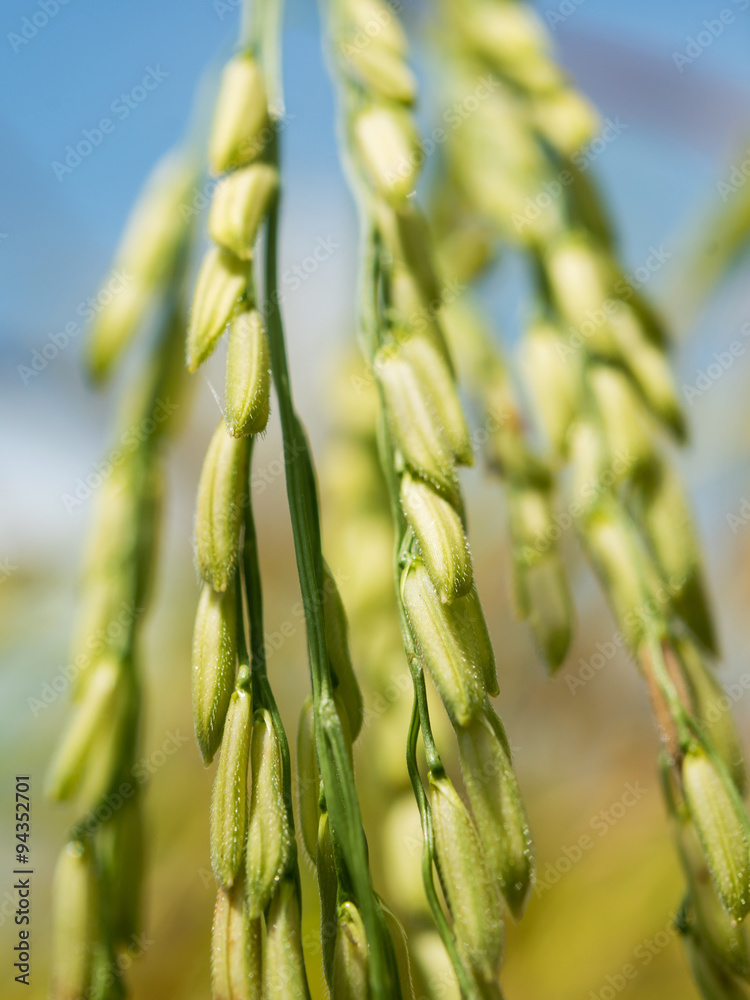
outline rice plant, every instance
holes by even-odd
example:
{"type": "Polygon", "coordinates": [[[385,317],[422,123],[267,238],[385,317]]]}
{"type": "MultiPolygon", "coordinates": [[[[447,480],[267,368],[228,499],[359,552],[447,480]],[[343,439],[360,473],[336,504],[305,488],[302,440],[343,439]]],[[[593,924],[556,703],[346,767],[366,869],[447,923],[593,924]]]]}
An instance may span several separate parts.
{"type": "Polygon", "coordinates": [[[557,64],[542,23],[521,0],[444,0],[435,7],[430,43],[440,66],[439,94],[468,111],[461,127],[429,141],[420,136],[415,110],[418,97],[405,26],[386,0],[321,0],[322,43],[336,96],[341,156],[360,217],[357,338],[362,359],[343,368],[335,445],[319,486],[310,444],[292,392],[279,281],[279,216],[283,198],[282,4],[277,0],[246,0],[236,51],[222,67],[208,133],[167,156],[139,198],[116,259],[135,279],[90,330],[86,359],[92,375],[103,382],[130,357],[136,370],[121,405],[121,429],[140,428],[137,448],[112,466],[101,493],[83,574],[75,649],[80,662],[70,719],[48,777],[51,796],[75,801],[79,816],[62,851],[55,880],[53,999],[124,997],[127,983],[110,972],[129,951],[140,922],[142,796],[130,780],[142,721],[138,635],[157,552],[161,460],[190,378],[226,338],[225,396],[196,487],[194,554],[198,586],[190,667],[195,738],[204,765],[215,763],[208,851],[217,888],[209,955],[215,1000],[311,997],[310,954],[318,955],[333,1000],[446,996],[424,979],[425,953],[446,964],[451,994],[470,1000],[499,999],[507,925],[522,920],[535,880],[534,841],[501,715],[502,657],[496,658],[478,588],[460,470],[482,457],[505,493],[516,608],[552,675],[563,665],[574,634],[574,602],[553,517],[561,498],[648,691],[661,740],[658,769],[686,887],[677,922],[699,990],[710,1000],[746,996],[750,961],[743,923],[750,906],[750,844],[741,743],[711,667],[718,645],[689,506],[665,442],[683,443],[687,429],[670,369],[666,325],[625,275],[603,200],[573,154],[596,133],[598,115],[557,64]],[[287,496],[307,640],[309,688],[297,725],[295,769],[265,640],[261,532],[253,514],[253,457],[272,414],[282,429],[287,496]],[[474,287],[510,248],[531,275],[521,356],[531,407],[521,404],[513,373],[474,287]],[[301,857],[315,867],[320,913],[319,940],[303,941],[301,857]],[[191,220],[181,210],[200,180],[203,160],[214,182],[205,220],[191,220]],[[89,642],[122,606],[132,609],[126,627],[104,645],[89,642]],[[332,570],[348,558],[355,576],[348,610],[332,570]],[[326,561],[320,529],[328,507],[336,525],[326,561]],[[371,759],[366,790],[354,771],[361,747],[371,759]],[[375,881],[373,855],[392,874],[384,888],[375,881]],[[361,663],[352,654],[357,633],[370,635],[361,663]],[[404,860],[403,839],[416,833],[420,851],[404,860]],[[192,263],[200,243],[208,243],[193,282],[192,263]],[[410,690],[410,712],[389,690],[410,690]],[[359,558],[352,560],[348,531],[356,532],[359,558]],[[419,174],[431,156],[428,184],[419,174]]]}

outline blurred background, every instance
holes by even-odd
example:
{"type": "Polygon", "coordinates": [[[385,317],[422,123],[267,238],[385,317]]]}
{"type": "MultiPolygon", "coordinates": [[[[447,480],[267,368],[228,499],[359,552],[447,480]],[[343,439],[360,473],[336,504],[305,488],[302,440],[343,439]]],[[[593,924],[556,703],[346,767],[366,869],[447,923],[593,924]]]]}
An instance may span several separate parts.
{"type": "MultiPolygon", "coordinates": [[[[42,6],[32,0],[6,0],[0,12],[0,124],[5,152],[0,161],[0,651],[1,840],[0,911],[2,982],[10,981],[11,797],[15,773],[33,776],[32,986],[26,997],[46,994],[50,873],[73,814],[42,799],[43,771],[67,714],[67,695],[50,687],[66,660],[81,553],[93,506],[90,497],[71,509],[64,499],[108,450],[116,391],[92,391],[81,372],[82,310],[106,273],[131,203],[156,159],[185,133],[199,78],[231,53],[240,19],[236,0],[136,0],[120,5],[67,0],[33,34],[22,27],[42,6]],[[115,127],[74,169],[60,171],[67,150],[116,106],[115,127]],[[41,353],[71,321],[79,325],[67,346],[41,353]],[[156,83],[143,100],[127,99],[148,73],[156,83]]],[[[655,765],[657,742],[642,681],[624,653],[608,654],[615,627],[571,538],[565,546],[579,607],[578,635],[563,671],[548,681],[525,627],[513,619],[502,488],[479,469],[465,476],[477,575],[497,653],[502,693],[497,703],[507,725],[537,844],[539,882],[522,925],[510,931],[503,981],[510,1000],[628,997],[683,1000],[695,995],[672,925],[683,890],[659,794],[655,765]]],[[[710,265],[718,250],[705,225],[726,203],[719,185],[750,155],[750,11],[744,1],[727,3],[734,19],[692,63],[675,59],[722,5],[672,0],[546,0],[535,5],[550,26],[560,59],[605,117],[620,123],[617,137],[596,158],[595,168],[619,231],[627,271],[658,250],[666,261],[645,287],[673,322],[679,385],[696,386],[698,375],[737,339],[750,315],[746,269],[734,268],[708,303],[696,309],[690,269],[710,265]]],[[[193,740],[189,688],[189,642],[198,589],[192,562],[192,514],[199,467],[217,415],[212,389],[223,362],[217,360],[200,373],[169,457],[169,499],[154,602],[142,637],[146,708],[141,748],[148,781],[149,870],[143,955],[129,974],[135,996],[205,997],[208,992],[210,923],[214,892],[208,854],[208,811],[212,774],[203,768],[193,740]]],[[[289,0],[286,21],[282,275],[325,242],[333,250],[283,301],[294,387],[321,471],[326,548],[346,602],[356,600],[357,569],[374,557],[354,534],[335,533],[337,427],[358,403],[337,390],[354,342],[356,218],[336,153],[333,97],[321,54],[319,21],[310,0],[289,0]]],[[[699,522],[724,655],[720,676],[730,688],[746,748],[750,747],[746,610],[750,601],[750,525],[727,519],[750,509],[748,351],[707,388],[685,400],[692,442],[680,459],[699,522]]],[[[291,733],[307,689],[305,649],[276,425],[274,421],[254,460],[265,484],[256,494],[269,641],[286,632],[270,660],[271,677],[291,733]]],[[[486,283],[484,295],[511,352],[524,313],[512,267],[486,283]]],[[[385,895],[406,893],[418,852],[402,837],[400,850],[373,842],[375,875],[385,895]]],[[[395,770],[402,767],[405,711],[394,709],[382,734],[395,770]]],[[[406,0],[403,15],[415,40],[429,32],[430,4],[406,0]]],[[[397,651],[391,649],[392,706],[410,701],[397,651]]],[[[315,937],[314,887],[305,871],[306,930],[315,937]]],[[[369,775],[368,731],[355,759],[364,789],[369,775]]],[[[354,633],[355,653],[372,659],[371,637],[354,633]]],[[[425,82],[436,72],[416,43],[416,60],[425,82]]],[[[442,111],[425,101],[420,112],[426,128],[442,111]]]]}

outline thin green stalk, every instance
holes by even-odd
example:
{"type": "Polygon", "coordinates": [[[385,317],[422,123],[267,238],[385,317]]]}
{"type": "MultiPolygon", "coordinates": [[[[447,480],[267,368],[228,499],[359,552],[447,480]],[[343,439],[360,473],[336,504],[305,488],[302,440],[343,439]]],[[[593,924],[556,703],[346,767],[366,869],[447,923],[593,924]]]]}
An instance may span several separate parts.
{"type": "MultiPolygon", "coordinates": [[[[257,541],[252,505],[247,504],[245,519],[245,533],[243,553],[243,587],[239,587],[239,593],[245,592],[247,604],[250,633],[252,677],[254,696],[270,714],[279,743],[283,767],[283,795],[290,829],[294,832],[291,777],[291,760],[287,735],[267,676],[263,621],[262,587],[259,564],[257,541]]],[[[295,878],[299,877],[296,861],[296,841],[292,840],[293,845],[290,866],[295,868],[295,878]]],[[[243,617],[238,619],[238,628],[244,644],[244,612],[243,617]]]]}
{"type": "MultiPolygon", "coordinates": [[[[278,401],[284,446],[287,490],[297,564],[304,606],[314,706],[316,745],[333,842],[342,859],[365,927],[369,948],[369,971],[372,996],[378,1000],[400,996],[395,957],[382,913],[377,905],[368,865],[368,853],[349,752],[333,696],[333,683],[325,637],[323,613],[323,569],[317,491],[314,468],[307,437],[293,403],[279,302],[277,263],[279,204],[276,198],[269,213],[266,231],[264,268],[266,325],[269,337],[272,373],[278,401]]],[[[267,0],[258,7],[252,29],[264,68],[270,106],[279,115],[284,105],[281,85],[280,34],[282,3],[278,0],[267,0]]],[[[267,152],[269,162],[279,166],[279,137],[274,133],[267,152]]],[[[255,570],[251,564],[248,580],[251,585],[255,570]]]]}
{"type": "MultiPolygon", "coordinates": [[[[277,278],[277,251],[279,206],[277,200],[269,215],[265,252],[265,305],[274,383],[278,400],[285,454],[287,492],[306,624],[314,705],[316,742],[332,835],[339,843],[365,927],[369,948],[370,985],[374,997],[390,1000],[400,995],[392,947],[375,899],[368,863],[367,847],[348,749],[333,696],[333,687],[323,621],[323,578],[319,515],[314,468],[306,433],[294,408],[280,312],[277,278]]],[[[278,164],[278,139],[276,135],[272,155],[278,164]]]]}

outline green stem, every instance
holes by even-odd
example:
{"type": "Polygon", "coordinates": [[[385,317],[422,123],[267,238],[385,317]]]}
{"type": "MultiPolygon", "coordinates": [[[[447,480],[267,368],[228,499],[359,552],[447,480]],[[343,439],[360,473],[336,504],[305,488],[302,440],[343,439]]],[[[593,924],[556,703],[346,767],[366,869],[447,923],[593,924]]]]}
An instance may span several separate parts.
{"type": "MultiPolygon", "coordinates": [[[[306,434],[294,408],[280,312],[277,279],[277,251],[279,207],[276,201],[269,214],[265,252],[265,306],[274,384],[278,400],[285,454],[286,484],[306,624],[314,707],[316,742],[332,835],[340,847],[365,927],[370,953],[370,984],[373,996],[379,1000],[391,1000],[400,994],[392,945],[374,894],[369,870],[367,847],[349,754],[333,695],[333,687],[323,621],[323,575],[319,515],[314,468],[306,434]]],[[[278,136],[274,136],[272,159],[278,163],[278,136]]]]}
{"type": "Polygon", "coordinates": [[[271,114],[280,117],[283,113],[283,95],[281,61],[281,34],[283,7],[283,0],[244,0],[246,33],[243,40],[246,47],[257,50],[261,62],[271,114]],[[247,11],[252,8],[252,13],[247,11]]]}
{"type": "MultiPolygon", "coordinates": [[[[265,308],[274,384],[279,406],[285,457],[286,483],[299,580],[303,598],[314,708],[315,738],[332,840],[344,863],[365,928],[369,949],[369,976],[373,1000],[389,1000],[400,997],[396,960],[384,918],[375,898],[369,869],[367,845],[355,786],[353,768],[335,702],[323,620],[323,569],[317,491],[313,462],[305,430],[294,408],[279,303],[277,260],[279,205],[276,199],[269,213],[265,244],[265,308]]],[[[283,112],[280,51],[281,0],[264,0],[258,11],[257,35],[270,103],[277,116],[283,112]]],[[[275,129],[267,154],[270,162],[279,166],[279,135],[275,129]]]]}
{"type": "MultiPolygon", "coordinates": [[[[247,602],[250,635],[252,674],[254,695],[260,705],[269,712],[281,750],[283,779],[283,794],[290,830],[294,831],[291,776],[292,771],[288,738],[267,675],[264,635],[262,589],[255,524],[251,503],[247,504],[245,518],[245,533],[243,555],[243,565],[244,589],[247,602]]],[[[290,869],[294,867],[295,877],[299,878],[296,860],[296,844],[290,859],[290,869]]]]}
{"type": "Polygon", "coordinates": [[[239,36],[239,48],[245,50],[251,50],[257,45],[257,15],[258,5],[252,0],[243,0],[240,17],[241,17],[239,36]]]}

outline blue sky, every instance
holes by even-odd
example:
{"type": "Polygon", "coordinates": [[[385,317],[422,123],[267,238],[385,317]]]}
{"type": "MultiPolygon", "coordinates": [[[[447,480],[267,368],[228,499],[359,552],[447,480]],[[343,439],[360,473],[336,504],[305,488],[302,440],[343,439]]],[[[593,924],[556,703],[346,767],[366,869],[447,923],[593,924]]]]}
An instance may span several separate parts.
{"type": "MultiPolygon", "coordinates": [[[[39,0],[5,0],[0,17],[0,111],[5,140],[0,205],[2,303],[0,321],[4,345],[25,340],[37,324],[53,323],[59,309],[79,301],[101,273],[136,191],[156,157],[182,134],[192,103],[196,81],[211,61],[231,50],[238,22],[236,0],[134,0],[127,4],[97,3],[92,0],[43,0],[51,14],[46,15],[39,0]],[[69,175],[55,176],[53,164],[64,160],[64,151],[108,114],[115,128],[69,175]],[[164,75],[156,88],[130,109],[122,102],[152,68],[164,75]]],[[[629,124],[628,140],[600,165],[629,242],[638,245],[640,233],[654,239],[676,223],[738,139],[750,81],[747,59],[750,14],[740,9],[748,0],[723,3],[620,0],[545,0],[537,7],[549,22],[564,58],[606,113],[620,113],[629,124]],[[708,20],[716,23],[726,9],[734,18],[691,65],[676,68],[673,58],[708,20]]],[[[293,0],[288,4],[286,50],[287,101],[294,118],[287,135],[287,168],[294,184],[304,184],[306,197],[337,187],[330,92],[320,57],[314,0],[293,0]]],[[[427,16],[415,2],[410,0],[408,14],[427,16]]]]}
{"type": "MultiPolygon", "coordinates": [[[[72,463],[85,468],[106,445],[106,403],[94,398],[80,375],[77,341],[27,386],[17,372],[53,331],[63,328],[105,274],[131,202],[155,160],[184,133],[200,75],[231,52],[239,21],[235,0],[131,0],[127,5],[80,0],[5,0],[0,11],[0,125],[4,139],[0,173],[0,450],[25,471],[3,500],[12,530],[30,530],[29,484],[58,498],[72,463]],[[103,117],[113,126],[71,172],[60,172],[67,148],[98,127],[103,117]],[[145,76],[152,90],[141,89],[145,76]]],[[[595,164],[619,226],[626,263],[633,267],[664,242],[677,253],[699,212],[716,204],[716,184],[750,132],[750,10],[750,0],[651,0],[543,0],[536,7],[549,23],[561,57],[604,114],[628,125],[595,164]],[[676,65],[675,53],[693,52],[692,62],[676,65]]],[[[331,92],[320,53],[319,30],[314,0],[289,0],[285,41],[286,100],[290,123],[285,131],[285,201],[282,265],[308,254],[321,237],[354,247],[356,222],[337,163],[331,92]]],[[[351,331],[354,253],[336,254],[289,304],[287,322],[302,404],[313,410],[331,352],[351,331]]],[[[693,347],[679,359],[686,370],[740,325],[742,305],[728,298],[720,323],[702,327],[693,347]]],[[[41,525],[59,526],[55,505],[42,505],[33,519],[37,536],[41,525]]],[[[406,0],[409,22],[429,18],[429,4],[406,0]]]]}

